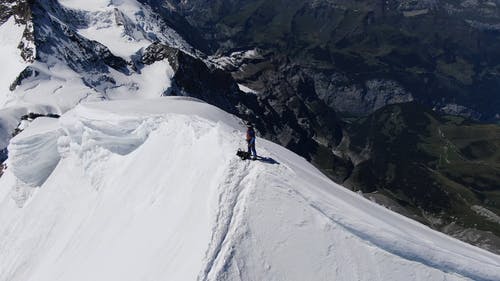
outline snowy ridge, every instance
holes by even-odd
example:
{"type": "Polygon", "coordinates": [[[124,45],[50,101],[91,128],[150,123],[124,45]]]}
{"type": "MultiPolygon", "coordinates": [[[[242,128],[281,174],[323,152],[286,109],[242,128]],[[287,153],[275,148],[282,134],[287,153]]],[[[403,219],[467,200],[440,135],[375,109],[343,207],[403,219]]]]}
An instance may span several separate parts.
{"type": "Polygon", "coordinates": [[[241,123],[237,118],[203,102],[182,98],[163,98],[146,100],[105,102],[82,104],[65,114],[56,122],[41,119],[11,141],[9,148],[15,155],[9,159],[9,168],[0,180],[0,256],[0,280],[75,280],[390,280],[500,280],[500,257],[437,232],[375,204],[333,183],[305,160],[282,147],[264,140],[258,139],[258,153],[267,158],[262,161],[240,161],[234,154],[237,147],[244,147],[241,123]],[[31,142],[47,144],[45,156],[27,160],[33,152],[27,144],[31,142]],[[49,171],[48,177],[35,178],[41,171],[49,171]],[[57,166],[39,161],[43,158],[57,162],[57,166]],[[32,160],[29,167],[22,164],[32,160]]]}

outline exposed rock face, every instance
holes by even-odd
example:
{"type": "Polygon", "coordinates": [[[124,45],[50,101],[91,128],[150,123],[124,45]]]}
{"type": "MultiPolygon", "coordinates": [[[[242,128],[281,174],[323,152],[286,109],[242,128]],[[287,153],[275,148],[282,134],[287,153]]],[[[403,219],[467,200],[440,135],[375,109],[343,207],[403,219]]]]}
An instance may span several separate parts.
{"type": "Polygon", "coordinates": [[[476,119],[476,120],[481,118],[481,114],[461,105],[451,103],[443,106],[438,109],[438,110],[447,114],[463,116],[472,119],[476,119]]]}
{"type": "Polygon", "coordinates": [[[21,85],[22,81],[30,77],[33,77],[39,75],[38,71],[28,66],[19,74],[15,80],[11,85],[9,89],[10,91],[14,91],[15,90],[17,86],[21,85]]]}
{"type": "Polygon", "coordinates": [[[398,5],[398,10],[403,11],[414,11],[426,9],[436,9],[440,6],[438,0],[400,0],[398,1],[392,1],[395,2],[399,2],[398,5]]]}
{"type": "MultiPolygon", "coordinates": [[[[19,20],[20,24],[26,24],[26,28],[23,39],[20,43],[19,48],[22,49],[22,56],[26,61],[31,62],[37,59],[43,62],[47,62],[51,60],[50,64],[55,63],[52,58],[57,58],[68,63],[69,67],[78,72],[90,74],[83,77],[83,81],[92,87],[98,88],[105,84],[113,83],[115,82],[104,74],[108,72],[108,66],[122,72],[127,72],[127,62],[121,58],[113,55],[108,48],[98,42],[89,40],[77,34],[73,28],[58,20],[47,16],[49,14],[53,14],[70,22],[78,24],[81,19],[81,15],[77,12],[63,8],[57,1],[51,0],[43,0],[39,1],[14,1],[11,11],[17,13],[13,15],[19,20]]],[[[23,71],[13,83],[10,90],[14,90],[25,78],[38,74],[29,67],[23,71]]]]}
{"type": "MultiPolygon", "coordinates": [[[[127,64],[123,59],[115,56],[110,52],[108,48],[98,42],[89,40],[77,34],[73,28],[59,21],[46,17],[50,13],[55,14],[62,18],[70,18],[69,22],[79,21],[80,16],[77,12],[63,8],[57,1],[50,0],[36,2],[33,6],[33,15],[35,26],[35,43],[39,52],[39,58],[42,62],[50,56],[54,56],[68,62],[69,66],[77,72],[96,72],[105,73],[108,66],[120,71],[125,71],[127,64]],[[67,46],[63,49],[59,48],[62,40],[67,46]]],[[[92,81],[88,81],[95,85],[92,81]]]]}
{"type": "Polygon", "coordinates": [[[286,90],[291,91],[300,96],[306,95],[309,100],[318,99],[332,109],[336,111],[359,116],[370,114],[382,107],[391,104],[409,102],[414,100],[412,94],[404,89],[402,85],[394,80],[378,78],[370,79],[360,83],[339,72],[333,71],[318,71],[314,68],[304,67],[292,62],[287,62],[287,58],[280,58],[270,54],[261,55],[254,50],[243,52],[234,52],[230,57],[212,58],[216,63],[228,71],[232,72],[233,76],[237,81],[250,86],[258,92],[261,97],[275,97],[289,94],[282,91],[276,91],[281,87],[291,87],[286,90]],[[299,89],[296,83],[297,79],[307,80],[310,84],[299,89]],[[289,72],[288,69],[295,69],[289,72]]]}
{"type": "Polygon", "coordinates": [[[30,4],[35,1],[29,0],[2,0],[0,3],[0,24],[2,24],[6,21],[12,16],[16,17],[15,18],[17,23],[21,24],[25,24],[31,20],[31,13],[30,4]]]}
{"type": "MultiPolygon", "coordinates": [[[[1,150],[0,151],[0,163],[2,163],[7,159],[8,153],[6,148],[5,148],[1,150]]],[[[1,167],[0,169],[1,171],[1,167]]]]}
{"type": "Polygon", "coordinates": [[[232,113],[237,113],[236,107],[237,101],[240,94],[236,83],[228,73],[216,68],[210,69],[203,61],[188,54],[178,49],[159,43],[154,43],[146,48],[142,56],[142,63],[149,64],[166,59],[174,70],[173,84],[166,95],[189,95],[207,101],[232,113]]]}
{"type": "Polygon", "coordinates": [[[378,79],[372,79],[365,82],[366,93],[363,100],[367,103],[368,107],[367,111],[371,110],[372,112],[381,108],[387,105],[401,103],[409,102],[414,100],[411,93],[406,92],[402,86],[398,82],[390,80],[378,79]]]}
{"type": "MultiPolygon", "coordinates": [[[[255,124],[262,135],[279,142],[288,147],[300,152],[305,156],[311,158],[316,153],[318,145],[331,146],[339,142],[342,136],[342,131],[339,120],[332,109],[330,109],[316,97],[307,95],[315,93],[308,90],[312,82],[308,78],[301,75],[299,68],[281,69],[282,75],[290,75],[295,77],[292,84],[271,88],[261,96],[241,92],[231,74],[217,67],[210,67],[201,60],[183,52],[178,49],[158,43],[155,43],[146,48],[140,61],[145,64],[150,64],[167,58],[175,73],[172,86],[166,94],[171,95],[188,95],[202,99],[255,124]],[[320,128],[329,126],[331,134],[323,134],[320,128]],[[272,91],[280,95],[271,95],[272,91]]],[[[273,81],[263,81],[264,85],[273,81]]]]}
{"type": "Polygon", "coordinates": [[[310,73],[314,79],[314,85],[319,97],[327,103],[331,107],[337,111],[360,116],[370,114],[387,105],[400,103],[409,102],[414,100],[413,96],[403,88],[401,84],[393,80],[385,79],[370,79],[365,81],[364,84],[359,84],[345,76],[339,73],[335,73],[327,76],[323,73],[310,73]]]}
{"type": "Polygon", "coordinates": [[[36,54],[34,43],[34,29],[32,19],[31,4],[35,1],[29,0],[2,0],[0,3],[0,24],[2,24],[6,21],[12,16],[13,16],[17,24],[25,26],[22,39],[19,43],[18,47],[21,51],[21,56],[24,61],[29,62],[34,62],[36,54]]]}

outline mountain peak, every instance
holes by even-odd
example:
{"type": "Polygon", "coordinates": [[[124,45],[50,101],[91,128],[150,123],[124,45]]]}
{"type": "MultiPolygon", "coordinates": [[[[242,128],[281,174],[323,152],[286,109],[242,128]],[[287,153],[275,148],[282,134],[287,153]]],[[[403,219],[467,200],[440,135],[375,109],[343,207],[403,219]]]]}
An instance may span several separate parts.
{"type": "Polygon", "coordinates": [[[244,128],[237,118],[203,102],[181,98],[163,98],[154,100],[101,102],[81,105],[57,119],[39,121],[14,138],[9,149],[13,153],[8,162],[10,167],[0,181],[2,187],[1,202],[8,202],[13,195],[20,205],[0,204],[1,233],[7,233],[0,243],[2,248],[0,280],[86,280],[90,279],[125,280],[151,279],[160,280],[262,280],[279,279],[294,280],[349,279],[372,280],[384,275],[384,280],[419,280],[421,275],[436,280],[442,279],[461,280],[497,280],[500,261],[497,256],[441,234],[381,207],[333,183],[302,158],[279,146],[262,139],[257,139],[260,161],[242,161],[234,155],[236,148],[243,146],[244,128]],[[50,171],[43,181],[33,183],[31,175],[42,175],[43,171],[50,171]],[[28,159],[38,153],[35,162],[28,159]],[[55,159],[56,165],[51,164],[47,159],[55,159]]]}

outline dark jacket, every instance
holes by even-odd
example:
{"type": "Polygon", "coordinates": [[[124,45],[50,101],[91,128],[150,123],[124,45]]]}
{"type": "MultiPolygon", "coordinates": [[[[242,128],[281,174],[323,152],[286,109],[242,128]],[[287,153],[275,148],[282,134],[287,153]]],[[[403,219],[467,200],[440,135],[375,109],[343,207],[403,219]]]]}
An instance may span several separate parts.
{"type": "Polygon", "coordinates": [[[255,132],[253,128],[248,128],[247,130],[246,139],[248,144],[250,145],[255,143],[255,132]]]}

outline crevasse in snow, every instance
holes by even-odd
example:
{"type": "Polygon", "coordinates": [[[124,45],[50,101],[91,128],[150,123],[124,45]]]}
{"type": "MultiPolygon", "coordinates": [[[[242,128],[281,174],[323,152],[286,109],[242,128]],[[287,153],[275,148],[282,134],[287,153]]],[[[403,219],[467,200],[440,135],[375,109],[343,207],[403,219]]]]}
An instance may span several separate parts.
{"type": "Polygon", "coordinates": [[[274,161],[242,161],[234,155],[236,149],[244,146],[244,129],[237,118],[203,102],[181,98],[163,98],[137,101],[118,101],[82,104],[62,116],[59,121],[40,120],[12,140],[10,148],[17,152],[8,161],[13,167],[0,180],[0,281],[37,280],[374,280],[500,280],[500,257],[447,236],[383,208],[332,182],[302,158],[273,143],[258,138],[258,153],[274,161]],[[44,158],[53,160],[51,165],[37,161],[36,152],[26,143],[37,143],[44,147],[44,158]]]}

